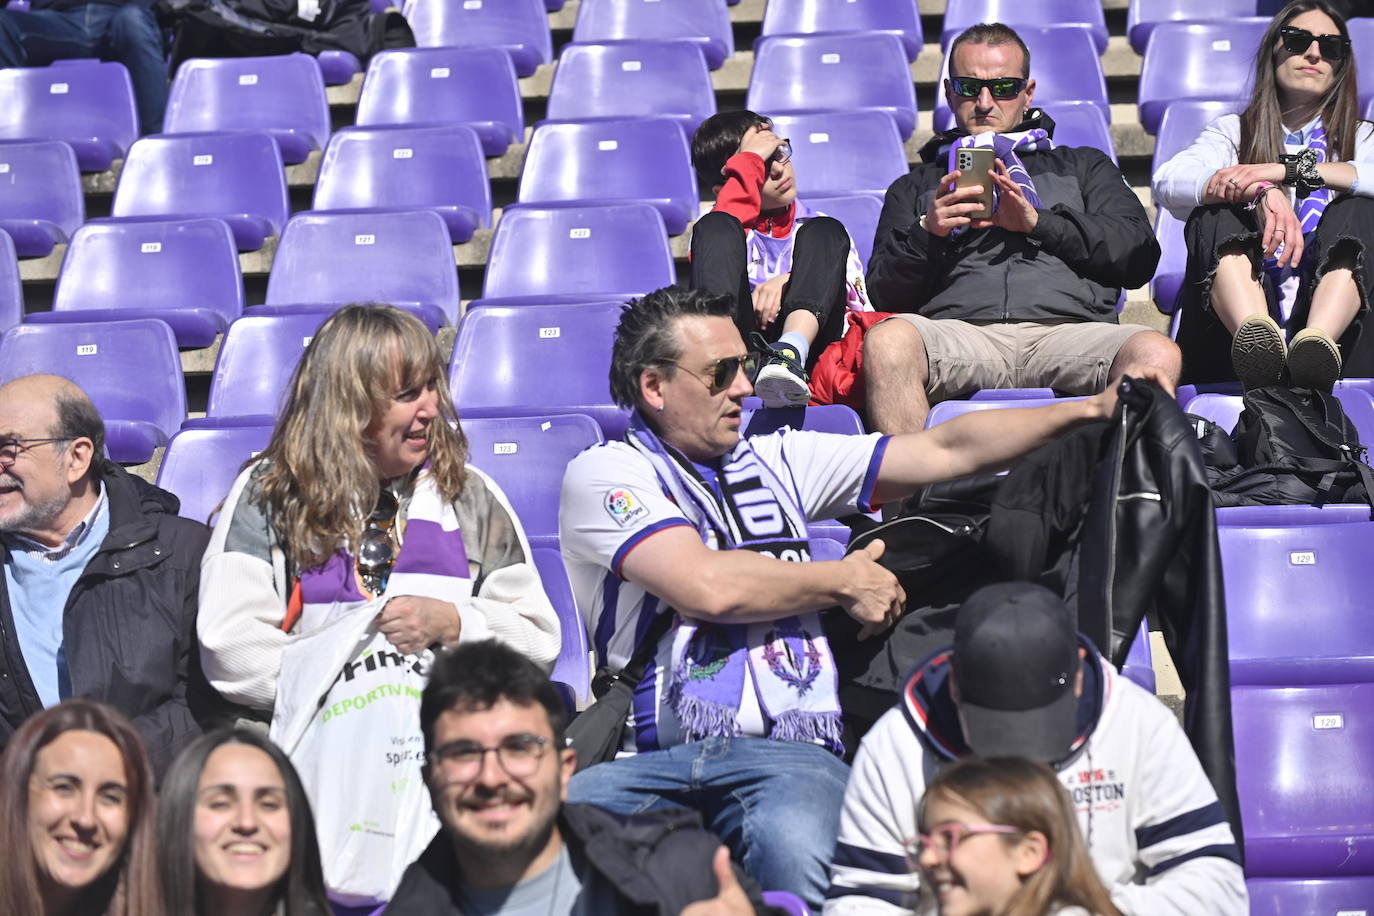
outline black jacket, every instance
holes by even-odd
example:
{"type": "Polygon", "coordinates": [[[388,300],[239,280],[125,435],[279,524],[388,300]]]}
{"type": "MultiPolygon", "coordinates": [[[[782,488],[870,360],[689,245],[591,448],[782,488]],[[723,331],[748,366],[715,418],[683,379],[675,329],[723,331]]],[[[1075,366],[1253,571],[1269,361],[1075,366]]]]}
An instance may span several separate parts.
{"type": "MultiPolygon", "coordinates": [[[[712,858],[721,841],[702,827],[698,813],[680,808],[623,817],[592,805],[565,804],[559,818],[560,833],[585,888],[594,881],[608,885],[621,903],[614,916],[675,916],[688,904],[715,896],[719,892],[712,870],[712,858]]],[[[386,910],[387,916],[462,916],[456,889],[461,877],[448,836],[442,829],[417,861],[407,869],[386,910]]],[[[736,875],[760,914],[775,912],[764,905],[756,884],[736,867],[736,875]]]]}
{"type": "MultiPolygon", "coordinates": [[[[1161,253],[1144,208],[1111,159],[1097,149],[1060,147],[1020,155],[1042,201],[1036,230],[1026,235],[995,228],[969,231],[946,238],[931,235],[920,224],[947,169],[947,158],[938,151],[964,132],[955,130],[935,136],[921,151],[923,163],[893,183],[887,191],[866,276],[870,301],[878,311],[918,313],[930,318],[1005,321],[1064,319],[1116,322],[1116,306],[1121,289],[1142,286],[1152,278],[1161,253]]],[[[1053,120],[1033,109],[1017,130],[1041,127],[1053,134],[1053,120]]]]}
{"type": "MultiPolygon", "coordinates": [[[[132,719],[143,738],[159,777],[183,745],[202,732],[198,722],[216,710],[216,696],[201,675],[194,633],[201,557],[210,535],[206,525],[176,516],[179,503],[175,496],[130,475],[117,465],[106,461],[100,471],[110,514],[110,531],[74,585],[64,609],[63,636],[73,695],[106,702],[132,719]]],[[[0,743],[6,743],[23,721],[43,708],[23,660],[4,579],[0,576],[0,743]]],[[[8,563],[8,550],[0,544],[0,555],[8,563]]]]}

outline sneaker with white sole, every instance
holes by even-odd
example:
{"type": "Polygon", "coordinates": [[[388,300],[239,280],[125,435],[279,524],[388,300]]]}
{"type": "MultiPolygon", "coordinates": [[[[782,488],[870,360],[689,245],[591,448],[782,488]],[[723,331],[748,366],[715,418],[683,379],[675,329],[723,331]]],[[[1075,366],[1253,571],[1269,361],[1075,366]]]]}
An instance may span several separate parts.
{"type": "Polygon", "coordinates": [[[1237,330],[1231,348],[1231,359],[1236,376],[1246,390],[1280,384],[1287,354],[1282,332],[1278,324],[1268,315],[1256,313],[1247,317],[1237,330]]]}
{"type": "Polygon", "coordinates": [[[810,400],[809,379],[799,359],[797,351],[785,344],[770,344],[765,360],[754,381],[755,394],[761,398],[765,407],[782,407],[805,406],[810,400]]]}
{"type": "Polygon", "coordinates": [[[1329,392],[1340,377],[1342,362],[1338,345],[1325,331],[1309,327],[1297,332],[1289,349],[1287,361],[1291,383],[1294,387],[1311,388],[1329,392]]]}

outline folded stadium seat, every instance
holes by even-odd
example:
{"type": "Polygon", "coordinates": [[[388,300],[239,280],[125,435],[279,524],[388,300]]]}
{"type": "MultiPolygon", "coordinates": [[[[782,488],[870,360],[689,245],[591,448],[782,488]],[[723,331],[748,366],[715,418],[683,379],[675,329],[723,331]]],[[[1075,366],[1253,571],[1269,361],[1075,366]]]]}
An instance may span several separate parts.
{"type": "Polygon", "coordinates": [[[1374,876],[1358,876],[1341,878],[1290,878],[1286,879],[1266,878],[1250,879],[1246,881],[1250,902],[1250,913],[1254,916],[1285,916],[1305,913],[1358,914],[1368,911],[1369,902],[1374,900],[1374,876]]]}
{"type": "Polygon", "coordinates": [[[794,893],[787,891],[770,890],[762,892],[762,899],[766,905],[779,909],[788,916],[811,916],[812,911],[808,908],[803,900],[794,893]]]}
{"type": "MultiPolygon", "coordinates": [[[[1182,21],[1233,20],[1256,16],[1258,12],[1256,0],[1218,0],[1204,4],[1199,3],[1195,0],[1129,0],[1126,28],[1130,46],[1139,54],[1144,54],[1154,30],[1161,24],[1182,21]]],[[[1274,4],[1268,13],[1276,12],[1281,4],[1274,4]]]]}
{"type": "Polygon", "coordinates": [[[328,50],[319,52],[316,58],[319,64],[325,86],[343,85],[349,83],[355,75],[362,71],[361,64],[358,58],[350,52],[341,50],[328,50]]]}
{"type": "Polygon", "coordinates": [[[573,33],[573,42],[586,43],[625,40],[648,40],[669,39],[690,41],[700,45],[710,69],[718,69],[734,52],[733,31],[725,0],[581,0],[573,33]]]}
{"type": "Polygon", "coordinates": [[[883,196],[892,182],[910,170],[895,120],[884,111],[864,111],[816,111],[779,115],[773,118],[774,128],[778,135],[789,139],[793,152],[793,160],[802,199],[861,193],[883,196]]]}
{"type": "Polygon", "coordinates": [[[1093,102],[1078,100],[1058,102],[1043,108],[1055,123],[1056,127],[1053,138],[1056,146],[1091,147],[1100,150],[1117,163],[1117,157],[1109,125],[1100,108],[1093,102]]]}
{"type": "Polygon", "coordinates": [[[138,136],[137,116],[131,80],[124,65],[114,62],[95,62],[83,67],[0,68],[0,97],[6,100],[0,108],[0,139],[48,139],[65,141],[74,149],[80,170],[88,172],[107,171],[115,159],[120,159],[138,136]]]}
{"type": "Polygon", "coordinates": [[[1139,119],[1147,133],[1157,133],[1165,108],[1172,102],[1182,99],[1216,99],[1229,100],[1247,96],[1256,50],[1269,21],[1266,17],[1204,22],[1168,22],[1157,25],[1143,58],[1138,90],[1139,119]]]}
{"type": "Polygon", "coordinates": [[[268,281],[265,306],[249,308],[249,314],[281,314],[296,311],[316,311],[321,304],[340,305],[357,302],[382,302],[402,307],[417,314],[431,329],[457,322],[460,304],[457,272],[447,226],[438,214],[430,210],[327,213],[305,212],[293,216],[283,232],[268,281]]]}
{"type": "MultiPolygon", "coordinates": [[[[1368,765],[1374,750],[1374,682],[1288,687],[1235,686],[1231,690],[1237,782],[1245,840],[1245,864],[1247,877],[1345,877],[1374,875],[1374,767],[1368,765]]],[[[1310,606],[1306,600],[1291,611],[1310,606]]]]}
{"type": "Polygon", "coordinates": [[[24,316],[24,302],[20,270],[13,240],[6,232],[0,230],[0,332],[21,323],[24,316]]]}
{"type": "Polygon", "coordinates": [[[716,112],[715,92],[701,47],[693,42],[665,41],[628,41],[603,44],[568,44],[561,50],[548,99],[549,120],[572,120],[602,117],[667,116],[679,119],[689,136],[703,120],[716,112]]]}
{"type": "Polygon", "coordinates": [[[243,310],[244,292],[237,251],[232,232],[223,220],[204,218],[179,220],[139,222],[91,222],[77,229],[71,238],[57,282],[52,311],[34,313],[27,318],[31,323],[86,322],[135,318],[160,318],[169,324],[180,347],[208,347],[243,310]]]}
{"type": "MultiPolygon", "coordinates": [[[[1209,419],[1228,432],[1233,429],[1241,413],[1243,406],[1242,395],[1203,392],[1190,399],[1184,406],[1185,412],[1209,419]]],[[[1334,389],[1334,393],[1341,403],[1344,412],[1355,428],[1361,442],[1374,443],[1374,396],[1359,387],[1342,386],[1334,389]]]]}
{"type": "Polygon", "coordinates": [[[1124,676],[1152,694],[1156,692],[1156,676],[1153,668],[1152,651],[1149,636],[1148,623],[1147,619],[1142,619],[1138,632],[1130,647],[1121,671],[1124,676]]]}
{"type": "Polygon", "coordinates": [[[782,36],[759,39],[755,46],[755,60],[746,100],[746,108],[771,117],[804,110],[879,110],[892,115],[903,140],[911,135],[916,123],[917,107],[914,86],[906,55],[899,38],[891,33],[835,33],[822,35],[782,36]]]}
{"type": "Polygon", "coordinates": [[[543,207],[519,205],[505,209],[493,233],[482,297],[470,305],[622,300],[676,283],[676,272],[662,217],[657,209],[648,203],[625,203],[594,206],[543,207]]]}
{"type": "Polygon", "coordinates": [[[1161,256],[1155,273],[1150,283],[1151,294],[1159,311],[1168,314],[1173,312],[1177,304],[1177,297],[1186,278],[1187,254],[1183,222],[1175,218],[1167,209],[1159,207],[1155,224],[1155,235],[1161,247],[1161,256]]]}
{"type": "Polygon", "coordinates": [[[186,420],[182,428],[212,428],[274,424],[300,358],[319,327],[333,313],[327,306],[312,310],[303,309],[287,314],[256,314],[253,310],[231,323],[223,339],[211,380],[205,418],[186,420]]]}
{"type": "MultiPolygon", "coordinates": [[[[1369,11],[1362,16],[1353,16],[1347,20],[1347,26],[1352,44],[1352,55],[1354,59],[1368,61],[1374,53],[1374,18],[1368,18],[1369,11]]],[[[1362,70],[1357,70],[1357,90],[1361,107],[1374,104],[1374,71],[1367,67],[1362,70]]]]}
{"type": "Polygon", "coordinates": [[[477,228],[491,226],[491,194],[484,153],[476,130],[460,124],[439,125],[385,126],[343,129],[334,135],[324,153],[312,203],[316,211],[376,212],[423,209],[433,210],[444,219],[453,245],[469,241],[477,228]]]}
{"type": "Polygon", "coordinates": [[[816,209],[839,220],[846,228],[865,268],[871,255],[883,202],[881,197],[867,193],[816,197],[809,194],[803,195],[805,202],[816,209]]]}
{"type": "Polygon", "coordinates": [[[16,326],[0,335],[0,384],[35,372],[57,374],[72,380],[88,394],[106,424],[108,454],[113,461],[129,464],[145,463],[179,428],[186,414],[184,381],[176,342],[170,327],[159,319],[142,318],[124,321],[16,326]]]}
{"type": "MultiPolygon", "coordinates": [[[[1067,101],[1088,101],[1097,106],[1109,124],[1111,118],[1102,63],[1091,37],[1086,30],[1073,26],[1040,26],[1017,26],[1017,31],[1032,53],[1032,74],[1036,83],[1033,103],[1051,110],[1059,103],[1067,101]]],[[[948,75],[949,60],[947,54],[942,65],[932,122],[936,130],[945,130],[954,125],[953,113],[948,106],[943,87],[948,75]]]]}
{"type": "Polygon", "coordinates": [[[531,76],[540,64],[552,62],[553,57],[549,18],[542,0],[408,0],[403,9],[420,47],[492,47],[505,51],[511,58],[519,77],[531,76]]]}
{"type": "Polygon", "coordinates": [[[924,38],[918,7],[909,0],[865,0],[861,3],[850,0],[791,0],[787,2],[772,3],[765,7],[761,30],[762,36],[811,34],[827,32],[888,32],[900,38],[907,61],[915,61],[923,46],[924,38]]]}
{"type": "Polygon", "coordinates": [[[1156,138],[1151,167],[1152,174],[1176,154],[1190,146],[1200,135],[1205,127],[1214,120],[1226,114],[1239,112],[1245,106],[1245,99],[1180,99],[1167,104],[1163,109],[1156,138]]]}
{"type": "Polygon", "coordinates": [[[532,547],[533,558],[544,588],[557,614],[561,630],[561,648],[549,678],[557,684],[567,685],[578,703],[591,700],[589,642],[584,621],[576,606],[560,550],[555,545],[548,547],[532,547]]]}
{"type": "Polygon", "coordinates": [[[84,199],[77,159],[71,147],[64,141],[0,141],[0,230],[10,234],[18,257],[45,257],[51,253],[56,244],[64,243],[85,219],[84,199]]]}
{"type": "Polygon", "coordinates": [[[330,117],[320,65],[314,57],[299,52],[285,55],[215,59],[191,58],[181,64],[171,84],[164,126],[165,134],[242,130],[269,133],[278,141],[284,163],[302,163],[311,151],[322,149],[330,136],[330,117]]]}
{"type": "Polygon", "coordinates": [[[225,220],[233,231],[239,251],[258,250],[268,237],[279,235],[289,213],[286,180],[277,140],[265,133],[241,132],[208,132],[144,137],[131,145],[113,197],[112,218],[158,219],[209,216],[225,220]]]}
{"type": "Polygon", "coordinates": [[[695,172],[692,168],[686,135],[675,118],[609,119],[577,123],[542,123],[535,128],[528,148],[518,190],[518,200],[521,204],[567,202],[590,204],[636,201],[651,203],[660,210],[669,235],[678,235],[696,217],[699,205],[695,172]]]}
{"type": "Polygon", "coordinates": [[[413,48],[383,51],[371,58],[358,103],[356,126],[370,126],[430,123],[463,123],[477,132],[486,157],[503,156],[510,144],[523,140],[524,120],[517,75],[508,53],[495,48],[413,48]]]}
{"type": "Polygon", "coordinates": [[[596,420],[608,440],[623,436],[629,413],[611,400],[608,377],[613,336],[623,308],[620,303],[586,303],[568,305],[491,306],[469,310],[460,324],[449,369],[450,389],[461,418],[542,416],[550,414],[583,413],[596,420]]]}
{"type": "MultiPolygon", "coordinates": [[[[975,24],[998,22],[1008,25],[1020,32],[1023,27],[1050,24],[1075,27],[1088,33],[1098,54],[1104,53],[1107,47],[1108,32],[1101,0],[947,0],[940,40],[942,51],[946,51],[957,35],[975,24]]],[[[1034,76],[1039,67],[1040,61],[1032,50],[1034,76]]]]}
{"type": "Polygon", "coordinates": [[[211,524],[211,516],[224,500],[243,465],[264,449],[270,440],[273,429],[271,425],[226,428],[204,428],[182,429],[170,438],[160,465],[156,482],[158,486],[176,495],[181,503],[178,515],[211,524]]]}
{"type": "Polygon", "coordinates": [[[563,476],[570,461],[586,448],[605,441],[600,428],[589,415],[572,414],[507,417],[473,417],[465,415],[460,406],[460,423],[469,443],[469,462],[492,477],[508,497],[532,545],[558,548],[559,502],[563,476]]]}

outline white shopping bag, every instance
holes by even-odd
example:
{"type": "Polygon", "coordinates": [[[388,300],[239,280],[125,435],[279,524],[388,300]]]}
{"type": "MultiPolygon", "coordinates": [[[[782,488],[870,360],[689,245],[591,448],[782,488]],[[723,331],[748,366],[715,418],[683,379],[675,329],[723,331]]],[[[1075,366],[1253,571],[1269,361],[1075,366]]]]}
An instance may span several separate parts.
{"type": "Polygon", "coordinates": [[[296,637],[284,651],[270,736],[285,750],[300,773],[314,812],[326,882],[332,899],[347,906],[380,903],[389,900],[405,869],[428,845],[439,826],[422,779],[423,739],[419,723],[419,705],[433,655],[428,649],[419,655],[403,655],[377,630],[374,621],[382,602],[368,602],[309,634],[296,637]]]}

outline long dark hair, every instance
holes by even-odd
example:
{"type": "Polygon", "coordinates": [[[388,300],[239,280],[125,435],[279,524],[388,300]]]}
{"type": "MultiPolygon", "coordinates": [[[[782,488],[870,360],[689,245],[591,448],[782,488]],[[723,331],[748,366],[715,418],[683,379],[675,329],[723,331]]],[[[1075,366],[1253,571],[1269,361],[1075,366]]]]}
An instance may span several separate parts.
{"type": "Polygon", "coordinates": [[[70,699],[30,717],[11,738],[0,763],[0,850],[0,900],[13,916],[43,916],[44,912],[28,824],[30,781],[39,751],[68,731],[90,731],[110,739],[119,751],[125,770],[128,825],[123,851],[108,871],[84,890],[75,910],[80,913],[113,916],[160,916],[164,912],[158,882],[154,828],[155,806],[152,771],[140,737],[128,720],[113,708],[87,699],[70,699]]]}
{"type": "Polygon", "coordinates": [[[329,916],[331,911],[325,893],[323,875],[313,817],[307,796],[297,773],[284,752],[260,732],[244,728],[226,727],[207,733],[187,745],[169,768],[163,783],[158,822],[159,861],[168,913],[179,915],[205,912],[194,854],[195,819],[200,778],[210,754],[224,744],[241,744],[260,749],[273,761],[282,776],[291,827],[290,863],[277,888],[276,912],[282,916],[329,916]]]}
{"type": "MultiPolygon", "coordinates": [[[[1267,28],[1257,50],[1251,99],[1240,117],[1239,162],[1250,164],[1275,161],[1284,150],[1282,121],[1275,72],[1279,43],[1279,30],[1297,16],[1315,10],[1324,13],[1335,22],[1340,35],[1349,41],[1348,27],[1342,15],[1325,0],[1292,0],[1276,15],[1267,28]]],[[[1355,60],[1353,50],[1343,60],[1333,63],[1333,82],[1321,100],[1319,106],[1328,152],[1328,161],[1349,161],[1353,159],[1359,114],[1355,60]]]]}

